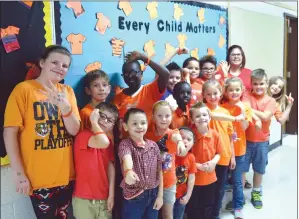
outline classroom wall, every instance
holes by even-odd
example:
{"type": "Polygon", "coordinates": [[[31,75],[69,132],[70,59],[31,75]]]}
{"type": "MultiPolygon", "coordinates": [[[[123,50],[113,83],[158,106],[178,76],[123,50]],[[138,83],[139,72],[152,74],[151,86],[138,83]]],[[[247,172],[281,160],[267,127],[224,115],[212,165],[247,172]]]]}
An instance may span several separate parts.
{"type": "MultiPolygon", "coordinates": [[[[283,74],[283,12],[296,16],[297,12],[261,2],[231,2],[229,5],[227,1],[219,2],[208,2],[207,3],[219,5],[230,8],[230,44],[239,44],[244,48],[248,61],[246,66],[252,69],[260,67],[265,69],[270,76],[283,74]]],[[[1,167],[1,218],[10,219],[35,219],[29,198],[15,193],[15,187],[12,181],[11,170],[9,166],[1,167]]],[[[281,130],[279,125],[274,121],[271,127],[271,133],[270,144],[280,140],[280,136],[281,130]]]]}

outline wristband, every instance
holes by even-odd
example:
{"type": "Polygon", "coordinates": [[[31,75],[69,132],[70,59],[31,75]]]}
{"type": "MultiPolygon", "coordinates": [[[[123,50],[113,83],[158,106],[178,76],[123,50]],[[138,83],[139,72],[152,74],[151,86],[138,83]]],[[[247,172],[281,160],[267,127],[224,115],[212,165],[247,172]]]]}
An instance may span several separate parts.
{"type": "Polygon", "coordinates": [[[104,132],[96,132],[93,134],[94,136],[98,135],[105,134],[104,132]]]}
{"type": "Polygon", "coordinates": [[[70,112],[64,115],[62,113],[62,117],[67,118],[65,117],[69,117],[72,113],[72,109],[71,108],[70,112]]]}
{"type": "Polygon", "coordinates": [[[180,47],[178,50],[178,55],[181,55],[182,53],[182,51],[180,47]]]}
{"type": "Polygon", "coordinates": [[[132,169],[129,169],[125,170],[123,174],[124,176],[125,177],[129,171],[133,170],[132,169]]]}

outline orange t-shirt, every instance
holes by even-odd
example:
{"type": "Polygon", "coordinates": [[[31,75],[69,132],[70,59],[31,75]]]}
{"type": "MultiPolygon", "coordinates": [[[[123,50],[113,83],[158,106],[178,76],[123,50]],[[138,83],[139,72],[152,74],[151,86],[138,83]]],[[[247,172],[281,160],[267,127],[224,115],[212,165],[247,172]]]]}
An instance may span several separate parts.
{"type": "MultiPolygon", "coordinates": [[[[232,136],[234,132],[232,122],[224,121],[219,121],[211,119],[209,126],[212,130],[213,129],[219,133],[221,141],[221,145],[223,146],[220,161],[219,159],[218,165],[228,166],[229,165],[232,154],[231,147],[231,136],[232,136]]],[[[229,111],[220,106],[214,110],[213,110],[207,105],[211,111],[215,113],[222,114],[230,115],[229,111]]]]}
{"type": "MultiPolygon", "coordinates": [[[[238,139],[235,141],[234,142],[234,146],[235,156],[241,156],[245,154],[246,152],[246,134],[241,125],[239,122],[233,122],[233,124],[234,130],[238,139]]],[[[226,103],[222,105],[222,107],[228,110],[232,116],[236,116],[240,115],[241,111],[241,109],[237,106],[232,105],[228,103],[226,103]]],[[[252,111],[250,105],[247,103],[243,103],[245,107],[245,118],[250,124],[252,121],[252,111]]]]}
{"type": "Polygon", "coordinates": [[[189,152],[185,157],[176,156],[175,162],[176,168],[177,184],[176,193],[176,197],[177,199],[183,197],[187,191],[187,184],[189,175],[197,172],[196,163],[195,158],[193,154],[189,152]]]}
{"type": "MultiPolygon", "coordinates": [[[[273,116],[277,108],[275,99],[267,95],[265,95],[262,97],[260,97],[250,93],[246,94],[248,95],[244,95],[244,101],[246,101],[250,103],[252,109],[254,109],[263,112],[267,111],[272,112],[273,116]]],[[[248,141],[255,142],[265,142],[269,140],[270,133],[270,129],[269,129],[271,121],[271,119],[267,120],[269,121],[262,121],[262,129],[258,131],[256,129],[254,124],[249,124],[249,126],[247,130],[246,131],[246,138],[248,141]]]]}
{"type": "MultiPolygon", "coordinates": [[[[75,179],[73,160],[73,137],[66,130],[61,113],[57,106],[49,103],[46,96],[39,91],[39,89],[44,90],[43,86],[38,82],[34,80],[28,80],[18,84],[11,93],[8,100],[5,112],[4,127],[19,127],[19,134],[18,138],[21,157],[24,165],[25,172],[30,181],[33,190],[44,188],[49,188],[66,185],[71,181],[75,179]]],[[[55,85],[59,92],[63,92],[63,87],[66,87],[67,94],[67,98],[71,106],[73,112],[79,120],[80,118],[75,95],[73,89],[68,86],[59,83],[55,85]]]]}
{"type": "Polygon", "coordinates": [[[91,127],[90,119],[90,115],[94,109],[94,107],[90,104],[88,104],[84,106],[80,111],[81,122],[80,129],[81,131],[85,129],[90,129],[91,127]]]}
{"type": "Polygon", "coordinates": [[[202,84],[198,83],[195,81],[192,82],[194,83],[191,82],[192,93],[191,98],[191,103],[192,105],[198,102],[198,101],[202,101],[202,84]]]}
{"type": "Polygon", "coordinates": [[[147,132],[145,136],[146,139],[149,139],[156,142],[158,145],[160,149],[162,156],[162,161],[163,181],[163,186],[164,188],[168,188],[176,184],[175,162],[175,159],[177,151],[177,147],[176,143],[171,140],[173,134],[179,134],[179,130],[173,130],[169,129],[167,133],[167,138],[163,139],[164,136],[157,136],[155,135],[155,131],[154,124],[152,124],[147,132]],[[161,150],[161,147],[163,147],[163,150],[161,150]],[[165,149],[169,151],[164,151],[165,149]]]}
{"type": "Polygon", "coordinates": [[[161,98],[165,91],[165,90],[160,93],[157,80],[152,81],[154,82],[142,86],[139,89],[136,93],[131,96],[129,96],[123,93],[123,90],[115,95],[113,102],[119,110],[120,118],[123,118],[128,109],[135,107],[144,110],[147,116],[148,121],[151,121],[152,115],[152,107],[156,101],[157,102],[161,98]]]}
{"type": "MultiPolygon", "coordinates": [[[[209,132],[204,136],[199,133],[196,129],[197,128],[193,128],[193,132],[195,133],[196,138],[195,143],[192,149],[192,153],[194,154],[196,163],[198,163],[202,164],[211,160],[215,157],[216,154],[220,154],[221,153],[223,144],[222,145],[221,140],[219,134],[215,131],[209,128],[209,132]]],[[[208,173],[210,172],[206,172],[199,170],[198,169],[195,175],[195,185],[201,186],[208,185],[213,183],[217,181],[216,173],[215,171],[208,173]]]]}
{"type": "Polygon", "coordinates": [[[278,122],[278,119],[282,117],[283,113],[281,109],[280,104],[276,103],[276,110],[274,114],[275,117],[278,122]]]}
{"type": "Polygon", "coordinates": [[[170,127],[170,128],[175,129],[177,129],[183,126],[189,126],[190,122],[190,104],[186,105],[186,112],[183,112],[179,107],[173,112],[173,116],[172,121],[170,127]]]}
{"type": "Polygon", "coordinates": [[[82,54],[83,52],[83,42],[85,42],[86,38],[84,35],[80,34],[74,34],[72,33],[67,36],[67,41],[71,44],[71,48],[72,54],[82,54]]]}

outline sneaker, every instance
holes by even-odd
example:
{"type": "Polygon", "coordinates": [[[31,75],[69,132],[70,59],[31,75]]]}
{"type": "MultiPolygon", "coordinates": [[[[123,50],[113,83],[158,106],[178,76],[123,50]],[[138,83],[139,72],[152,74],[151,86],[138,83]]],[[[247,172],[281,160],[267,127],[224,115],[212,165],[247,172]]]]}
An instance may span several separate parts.
{"type": "MultiPolygon", "coordinates": [[[[228,211],[232,211],[233,209],[233,202],[231,201],[226,205],[225,209],[228,211]]],[[[245,200],[243,203],[243,207],[245,204],[245,200]]]]}
{"type": "Polygon", "coordinates": [[[245,184],[245,186],[244,187],[248,189],[252,188],[252,186],[246,179],[245,184]]]}
{"type": "Polygon", "coordinates": [[[251,196],[251,202],[256,209],[260,209],[264,206],[263,205],[261,198],[261,195],[259,191],[252,191],[251,196]]]}
{"type": "Polygon", "coordinates": [[[242,210],[235,210],[234,213],[234,218],[237,219],[243,219],[244,218],[243,215],[242,210]]]}

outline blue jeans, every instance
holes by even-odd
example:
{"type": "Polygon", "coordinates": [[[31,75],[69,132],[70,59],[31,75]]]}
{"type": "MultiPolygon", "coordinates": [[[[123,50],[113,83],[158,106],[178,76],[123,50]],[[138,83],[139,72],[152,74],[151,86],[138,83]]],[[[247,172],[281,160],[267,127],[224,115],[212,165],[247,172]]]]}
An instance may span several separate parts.
{"type": "Polygon", "coordinates": [[[225,184],[227,180],[228,172],[228,166],[216,165],[215,171],[216,170],[217,181],[217,185],[215,195],[215,199],[213,207],[213,213],[212,211],[213,217],[214,218],[219,218],[219,214],[222,206],[222,202],[225,192],[225,184]]]}
{"type": "Polygon", "coordinates": [[[245,155],[241,156],[237,156],[235,157],[236,163],[236,168],[231,172],[232,176],[233,188],[233,204],[234,210],[239,210],[243,208],[244,196],[243,192],[242,177],[243,171],[243,167],[245,160],[245,155]]]}
{"type": "Polygon", "coordinates": [[[128,200],[124,199],[123,207],[122,212],[122,218],[125,219],[157,219],[158,217],[158,211],[153,209],[157,196],[158,192],[158,188],[153,189],[145,190],[143,193],[136,197],[132,199],[128,200]]]}
{"type": "Polygon", "coordinates": [[[265,174],[265,170],[268,160],[269,141],[265,142],[253,142],[247,141],[246,144],[246,152],[244,166],[243,172],[247,172],[249,171],[250,165],[252,162],[252,167],[254,171],[262,175],[265,174]]]}
{"type": "Polygon", "coordinates": [[[177,198],[173,208],[173,219],[183,219],[184,214],[186,205],[181,204],[180,201],[180,197],[178,200],[177,198]]]}

